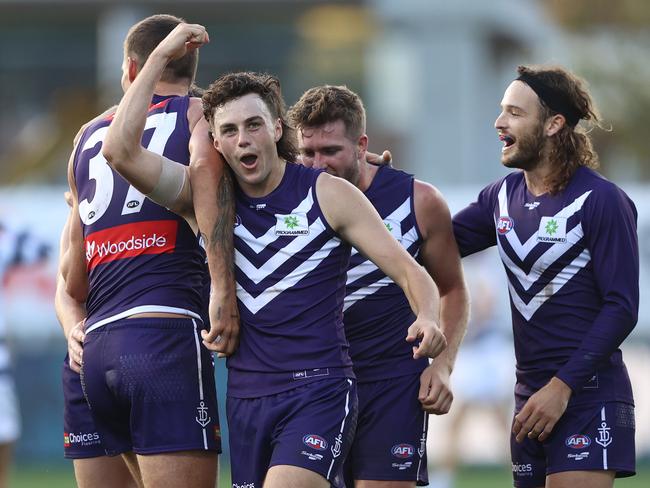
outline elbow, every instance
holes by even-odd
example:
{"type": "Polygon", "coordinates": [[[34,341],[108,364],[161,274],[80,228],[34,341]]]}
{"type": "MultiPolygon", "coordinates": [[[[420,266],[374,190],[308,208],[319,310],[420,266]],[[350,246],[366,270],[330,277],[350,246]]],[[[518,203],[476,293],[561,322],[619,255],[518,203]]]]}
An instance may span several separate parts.
{"type": "Polygon", "coordinates": [[[119,168],[124,166],[131,158],[132,151],[119,137],[111,137],[110,130],[102,146],[102,155],[111,167],[119,171],[119,168]]]}

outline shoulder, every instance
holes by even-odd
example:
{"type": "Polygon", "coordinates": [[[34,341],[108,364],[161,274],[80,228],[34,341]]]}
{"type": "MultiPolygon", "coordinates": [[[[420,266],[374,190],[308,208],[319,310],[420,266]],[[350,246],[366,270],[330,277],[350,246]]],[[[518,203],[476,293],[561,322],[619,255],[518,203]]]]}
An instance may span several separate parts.
{"type": "Polygon", "coordinates": [[[578,179],[576,188],[580,191],[590,192],[586,202],[589,205],[608,206],[617,202],[635,207],[632,201],[623,189],[597,172],[591,169],[582,167],[578,169],[576,176],[578,179]]]}
{"type": "Polygon", "coordinates": [[[416,210],[416,214],[423,212],[438,214],[442,212],[448,213],[448,206],[442,194],[435,186],[417,179],[414,179],[414,201],[416,210]]]}
{"type": "Polygon", "coordinates": [[[203,113],[203,109],[201,99],[196,97],[189,97],[187,116],[190,129],[190,131],[193,131],[198,122],[204,118],[203,113]]]}

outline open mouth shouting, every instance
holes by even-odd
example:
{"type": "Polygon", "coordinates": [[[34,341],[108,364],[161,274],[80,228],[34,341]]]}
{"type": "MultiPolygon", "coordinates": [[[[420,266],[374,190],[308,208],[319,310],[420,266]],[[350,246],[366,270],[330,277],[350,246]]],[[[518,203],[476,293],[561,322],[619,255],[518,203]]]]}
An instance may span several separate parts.
{"type": "Polygon", "coordinates": [[[509,148],[515,144],[515,138],[510,135],[503,134],[499,134],[499,140],[503,142],[502,153],[506,152],[509,148]]]}
{"type": "Polygon", "coordinates": [[[240,162],[243,167],[247,169],[254,169],[256,165],[257,161],[257,155],[249,153],[246,153],[240,157],[240,162]]]}

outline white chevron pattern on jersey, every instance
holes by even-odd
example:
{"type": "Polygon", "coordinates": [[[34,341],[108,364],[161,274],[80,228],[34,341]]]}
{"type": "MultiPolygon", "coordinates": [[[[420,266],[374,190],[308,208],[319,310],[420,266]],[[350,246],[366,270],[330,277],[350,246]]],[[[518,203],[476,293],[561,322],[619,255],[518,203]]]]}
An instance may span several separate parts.
{"type": "MultiPolygon", "coordinates": [[[[535,284],[542,274],[584,236],[582,225],[578,223],[566,236],[566,242],[557,242],[550,246],[548,250],[541,255],[532,266],[530,272],[526,273],[521,267],[514,263],[503,248],[497,234],[498,251],[505,266],[519,282],[523,289],[527,291],[535,284]]],[[[572,262],[568,264],[540,291],[527,303],[518,294],[509,276],[509,289],[512,302],[527,322],[539,308],[552,296],[556,293],[582,269],[591,261],[589,250],[585,248],[572,262]]],[[[522,262],[537,244],[537,233],[533,234],[523,245],[514,231],[504,235],[508,242],[522,262]]],[[[557,218],[569,218],[581,209],[591,191],[590,189],[554,215],[557,218]]],[[[499,192],[499,216],[509,216],[507,200],[507,184],[504,180],[499,192]]]]}
{"type": "MultiPolygon", "coordinates": [[[[342,244],[339,238],[332,238],[326,242],[324,246],[287,275],[279,278],[279,280],[262,291],[257,297],[253,297],[238,281],[237,285],[237,295],[241,302],[251,313],[255,314],[280,294],[293,286],[313,270],[336,248],[342,244]]],[[[290,258],[309,245],[312,241],[327,229],[319,217],[309,225],[309,234],[294,236],[287,246],[279,250],[268,260],[257,267],[236,250],[235,256],[235,263],[242,273],[256,284],[268,277],[290,258]]],[[[279,238],[275,234],[275,224],[263,235],[256,239],[242,223],[235,228],[235,234],[252,250],[258,255],[279,238]]],[[[296,208],[291,211],[292,214],[302,213],[306,214],[314,204],[311,188],[308,195],[296,208]]]]}
{"type": "MultiPolygon", "coordinates": [[[[510,232],[506,234],[507,240],[519,258],[522,262],[528,254],[537,245],[536,234],[533,234],[523,245],[520,241],[515,232],[510,232]]],[[[554,217],[567,218],[567,219],[581,209],[586,199],[591,194],[591,189],[583,194],[566,207],[563,208],[560,212],[556,213],[554,217]]],[[[505,180],[501,187],[498,195],[500,216],[509,216],[507,202],[507,184],[505,180]]]]}
{"type": "MultiPolygon", "coordinates": [[[[394,282],[388,277],[384,276],[383,278],[357,290],[345,296],[343,310],[346,310],[355,303],[363,298],[373,294],[383,287],[394,282]]],[[[348,285],[369,274],[375,272],[378,268],[371,260],[365,260],[358,265],[348,270],[346,284],[348,285]]],[[[401,226],[396,225],[391,233],[406,250],[419,238],[415,227],[411,228],[407,233],[402,235],[401,230],[401,226]]],[[[411,211],[411,199],[409,196],[400,206],[385,218],[382,220],[400,223],[408,216],[411,211]]],[[[352,250],[351,259],[359,253],[354,247],[352,250]]]]}

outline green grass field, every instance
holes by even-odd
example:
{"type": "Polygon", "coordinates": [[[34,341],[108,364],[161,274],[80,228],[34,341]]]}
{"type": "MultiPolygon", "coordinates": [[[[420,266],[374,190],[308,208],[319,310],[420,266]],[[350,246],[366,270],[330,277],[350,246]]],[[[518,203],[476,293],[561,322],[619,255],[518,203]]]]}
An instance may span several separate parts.
{"type": "MultiPolygon", "coordinates": [[[[59,467],[39,467],[35,466],[27,467],[15,467],[10,479],[9,488],[75,488],[75,484],[71,467],[67,469],[59,467]]],[[[497,468],[467,467],[462,470],[457,479],[456,488],[507,488],[512,486],[511,477],[506,468],[497,468]]],[[[618,480],[615,484],[616,488],[647,488],[650,484],[650,465],[639,466],[639,474],[635,477],[618,480]]],[[[221,488],[226,488],[228,481],[222,476],[221,488]]]]}

